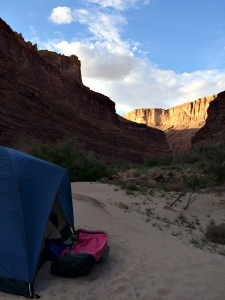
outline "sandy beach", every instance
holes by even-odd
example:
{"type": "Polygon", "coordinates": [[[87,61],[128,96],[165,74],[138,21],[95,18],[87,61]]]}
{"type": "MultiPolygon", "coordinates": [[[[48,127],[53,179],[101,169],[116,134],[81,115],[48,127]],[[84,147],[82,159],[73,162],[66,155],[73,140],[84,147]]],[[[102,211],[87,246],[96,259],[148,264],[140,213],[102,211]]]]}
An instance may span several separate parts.
{"type": "MultiPolygon", "coordinates": [[[[182,209],[186,204],[189,195],[184,196],[173,208],[174,210],[164,209],[177,198],[177,193],[156,192],[146,195],[128,194],[117,186],[100,183],[72,183],[74,214],[76,228],[95,229],[102,229],[108,234],[109,240],[110,252],[106,261],[99,265],[95,265],[88,276],[73,279],[57,277],[50,274],[50,262],[46,262],[38,272],[34,286],[36,294],[40,295],[42,299],[48,300],[52,299],[63,300],[69,299],[104,300],[110,299],[176,300],[225,300],[225,256],[220,254],[225,252],[223,246],[207,243],[204,238],[204,231],[208,223],[213,220],[218,224],[224,221],[225,201],[225,195],[221,192],[205,193],[197,194],[196,199],[187,210],[182,209]]],[[[24,298],[0,292],[0,299],[24,299],[24,298]]]]}

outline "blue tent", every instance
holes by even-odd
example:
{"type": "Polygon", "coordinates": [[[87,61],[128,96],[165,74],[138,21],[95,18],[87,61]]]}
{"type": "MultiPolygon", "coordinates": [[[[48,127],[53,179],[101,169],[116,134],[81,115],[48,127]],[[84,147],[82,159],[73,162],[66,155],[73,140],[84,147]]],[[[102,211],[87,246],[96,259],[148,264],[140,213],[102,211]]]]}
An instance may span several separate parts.
{"type": "Polygon", "coordinates": [[[66,222],[60,232],[65,232],[65,228],[69,229],[72,235],[74,227],[72,200],[70,181],[68,171],[63,168],[13,149],[0,146],[0,290],[33,298],[33,286],[39,264],[40,255],[44,237],[50,214],[54,205],[61,208],[63,216],[66,222]],[[58,200],[58,206],[54,203],[58,200]]]}

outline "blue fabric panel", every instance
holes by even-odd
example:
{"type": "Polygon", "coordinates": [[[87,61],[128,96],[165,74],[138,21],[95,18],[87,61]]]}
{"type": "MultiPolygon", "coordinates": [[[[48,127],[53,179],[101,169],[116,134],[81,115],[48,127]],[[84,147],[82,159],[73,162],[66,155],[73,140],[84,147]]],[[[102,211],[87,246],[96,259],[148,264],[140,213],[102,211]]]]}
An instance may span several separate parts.
{"type": "Polygon", "coordinates": [[[59,186],[66,171],[65,169],[59,167],[41,160],[25,155],[20,154],[10,150],[10,154],[12,155],[12,159],[15,172],[18,179],[18,183],[21,189],[20,193],[24,224],[24,231],[26,240],[27,256],[29,268],[29,272],[26,279],[28,282],[32,282],[35,273],[43,237],[51,208],[59,186]]]}
{"type": "MultiPolygon", "coordinates": [[[[0,232],[0,276],[23,280],[29,282],[33,282],[35,276],[41,245],[51,208],[60,185],[67,171],[67,170],[58,166],[30,156],[16,150],[8,148],[0,147],[0,205],[5,208],[0,212],[1,219],[0,232]],[[6,186],[3,190],[2,183],[6,186]],[[4,255],[7,255],[7,261],[4,255]]],[[[61,200],[66,210],[72,205],[66,202],[70,202],[71,194],[68,201],[65,197],[68,197],[67,191],[62,193],[66,196],[61,200]]],[[[70,222],[73,225],[73,216],[68,214],[70,222]]],[[[68,186],[65,179],[64,187],[68,186]]]]}
{"type": "Polygon", "coordinates": [[[70,173],[66,172],[59,188],[58,193],[58,198],[68,222],[70,227],[74,229],[74,218],[73,214],[72,197],[70,181],[69,174],[70,173]]]}
{"type": "Polygon", "coordinates": [[[60,256],[63,251],[67,248],[68,248],[69,245],[67,244],[56,242],[52,242],[47,245],[46,244],[45,251],[45,259],[48,261],[53,261],[60,256]]]}
{"type": "Polygon", "coordinates": [[[15,278],[15,269],[17,278],[26,278],[28,273],[27,251],[26,246],[26,238],[24,234],[24,230],[23,215],[21,209],[20,195],[19,188],[10,157],[7,151],[1,147],[0,150],[0,276],[11,278],[15,278]]]}

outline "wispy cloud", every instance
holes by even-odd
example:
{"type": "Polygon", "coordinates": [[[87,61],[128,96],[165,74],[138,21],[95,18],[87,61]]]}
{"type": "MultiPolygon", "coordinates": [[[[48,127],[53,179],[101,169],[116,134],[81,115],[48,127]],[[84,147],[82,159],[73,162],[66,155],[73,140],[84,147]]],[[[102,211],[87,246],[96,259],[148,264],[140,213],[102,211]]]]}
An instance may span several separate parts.
{"type": "Polygon", "coordinates": [[[89,33],[92,36],[88,39],[85,39],[85,41],[80,41],[83,43],[95,43],[95,47],[101,48],[106,51],[115,52],[126,52],[130,49],[130,45],[127,41],[123,41],[120,36],[121,31],[122,27],[126,25],[126,21],[124,17],[117,13],[113,13],[103,12],[95,9],[91,10],[81,9],[73,9],[73,10],[68,7],[58,7],[54,8],[50,16],[49,15],[49,20],[56,24],[63,24],[70,23],[74,21],[87,26],[89,33]]]}
{"type": "Polygon", "coordinates": [[[127,24],[127,21],[124,13],[126,9],[135,8],[148,4],[153,1],[143,0],[86,0],[83,7],[77,9],[66,7],[57,7],[53,9],[49,17],[50,21],[57,25],[64,24],[72,24],[72,22],[77,22],[85,26],[90,35],[83,39],[79,39],[74,36],[74,39],[69,41],[61,39],[47,41],[38,44],[43,48],[59,52],[68,55],[74,54],[78,56],[81,61],[83,82],[93,90],[100,92],[110,97],[116,104],[117,111],[123,112],[127,112],[135,108],[144,108],[155,107],[166,108],[197,99],[199,97],[213,94],[222,91],[225,85],[225,72],[217,70],[211,71],[198,71],[191,73],[187,73],[179,74],[171,70],[163,70],[153,64],[146,58],[137,57],[136,53],[141,51],[138,41],[126,40],[122,39],[122,33],[127,24]]]}
{"type": "Polygon", "coordinates": [[[153,107],[162,108],[167,108],[191,101],[196,100],[197,98],[213,94],[222,91],[225,85],[225,72],[217,70],[203,71],[198,71],[191,73],[185,73],[179,74],[171,70],[161,70],[158,66],[151,64],[148,60],[138,58],[126,54],[103,52],[92,45],[75,42],[70,43],[66,41],[58,42],[52,42],[45,46],[49,49],[68,55],[75,54],[79,57],[81,61],[83,80],[84,84],[92,89],[110,97],[116,104],[117,111],[123,112],[127,112],[136,108],[149,108],[153,107]]]}
{"type": "Polygon", "coordinates": [[[138,0],[88,0],[89,3],[94,3],[99,5],[104,8],[110,7],[118,10],[126,10],[127,8],[131,8],[138,4],[139,3],[149,4],[149,0],[142,1],[138,0]]]}
{"type": "Polygon", "coordinates": [[[35,36],[37,32],[36,31],[34,27],[30,25],[29,27],[30,31],[31,32],[33,36],[35,36]]]}

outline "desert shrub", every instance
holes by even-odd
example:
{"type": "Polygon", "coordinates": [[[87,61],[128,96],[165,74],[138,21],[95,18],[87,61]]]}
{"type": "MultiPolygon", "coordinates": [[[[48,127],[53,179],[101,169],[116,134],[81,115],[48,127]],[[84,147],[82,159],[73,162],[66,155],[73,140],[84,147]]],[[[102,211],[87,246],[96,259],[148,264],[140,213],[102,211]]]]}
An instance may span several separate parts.
{"type": "Polygon", "coordinates": [[[181,171],[185,168],[185,166],[181,164],[176,164],[174,167],[176,171],[180,172],[181,171]]]}
{"type": "Polygon", "coordinates": [[[207,165],[205,161],[201,161],[194,163],[194,167],[197,169],[203,169],[207,167],[207,165]]]}
{"type": "Polygon", "coordinates": [[[168,174],[169,177],[173,177],[175,175],[173,171],[169,171],[168,174]]]}
{"type": "Polygon", "coordinates": [[[194,151],[192,150],[187,150],[186,152],[179,154],[174,157],[174,162],[177,164],[187,164],[191,165],[195,163],[200,161],[201,159],[200,155],[194,151]]]}
{"type": "Polygon", "coordinates": [[[170,191],[167,185],[165,184],[160,184],[160,187],[163,191],[168,192],[170,191]]]}
{"type": "Polygon", "coordinates": [[[139,191],[140,190],[139,186],[138,186],[134,184],[128,184],[126,187],[127,190],[132,191],[139,191]]]}
{"type": "Polygon", "coordinates": [[[185,182],[187,187],[189,187],[191,190],[196,191],[198,189],[202,188],[206,188],[208,183],[208,180],[205,178],[200,176],[194,175],[191,176],[187,178],[185,178],[185,182]]]}
{"type": "Polygon", "coordinates": [[[182,213],[184,212],[180,212],[176,219],[177,219],[178,223],[180,222],[182,224],[188,222],[187,217],[182,213]]]}
{"type": "Polygon", "coordinates": [[[208,171],[211,173],[215,176],[217,181],[219,182],[223,182],[225,179],[225,144],[223,143],[220,144],[212,146],[202,146],[201,151],[202,151],[202,155],[208,160],[208,166],[209,164],[208,171]]]}
{"type": "Polygon", "coordinates": [[[167,166],[171,165],[173,162],[173,157],[162,157],[164,158],[160,158],[160,165],[167,166]]]}
{"type": "Polygon", "coordinates": [[[140,177],[141,173],[139,170],[137,170],[133,173],[133,177],[140,177]]]}
{"type": "Polygon", "coordinates": [[[139,191],[140,187],[133,183],[123,182],[125,181],[119,181],[118,184],[119,185],[121,189],[125,189],[129,191],[139,191]]]}
{"type": "Polygon", "coordinates": [[[74,146],[72,141],[62,141],[64,142],[53,145],[49,143],[43,144],[40,147],[32,148],[28,151],[29,154],[36,157],[47,161],[63,167],[69,169],[69,168],[72,164],[75,157],[79,156],[82,153],[79,153],[79,152],[75,154],[74,150],[74,146]]]}
{"type": "Polygon", "coordinates": [[[180,181],[176,182],[171,182],[166,185],[169,192],[170,191],[175,191],[180,192],[184,190],[185,189],[185,185],[184,182],[180,181]]]}
{"type": "Polygon", "coordinates": [[[216,180],[219,182],[223,182],[225,179],[225,163],[220,165],[221,164],[215,164],[211,163],[209,167],[209,172],[213,173],[216,177],[216,180]]]}
{"type": "Polygon", "coordinates": [[[146,210],[145,211],[147,216],[151,216],[154,215],[154,211],[153,213],[152,208],[146,208],[146,210]]]}
{"type": "MultiPolygon", "coordinates": [[[[178,171],[182,171],[182,169],[187,168],[194,167],[195,170],[200,170],[204,169],[205,174],[212,178],[220,183],[225,181],[225,143],[219,143],[215,145],[202,145],[193,147],[183,153],[175,155],[173,160],[174,168],[178,171]]],[[[192,178],[190,185],[195,186],[194,188],[199,188],[204,187],[208,183],[201,179],[197,182],[199,180],[192,178]]]]}
{"type": "Polygon", "coordinates": [[[222,223],[218,225],[213,225],[209,224],[206,229],[205,235],[207,239],[211,242],[221,244],[225,244],[225,223],[222,223]]]}
{"type": "Polygon", "coordinates": [[[85,153],[83,153],[82,158],[79,162],[76,162],[76,163],[72,169],[72,171],[73,177],[75,181],[95,181],[100,179],[103,177],[109,176],[110,172],[110,167],[102,160],[97,159],[93,154],[85,155],[85,153]]]}
{"type": "Polygon", "coordinates": [[[192,164],[196,163],[200,161],[200,157],[195,155],[196,154],[192,155],[194,154],[187,155],[187,153],[184,157],[186,165],[187,164],[192,164]]]}
{"type": "Polygon", "coordinates": [[[159,165],[159,158],[157,157],[151,157],[153,158],[149,158],[145,161],[144,165],[145,163],[145,166],[151,168],[156,166],[159,165]]]}
{"type": "Polygon", "coordinates": [[[126,204],[122,202],[120,202],[117,204],[119,208],[125,209],[128,210],[129,208],[130,207],[126,204]]]}
{"type": "Polygon", "coordinates": [[[172,164],[173,160],[173,158],[171,157],[150,157],[152,158],[148,158],[144,163],[145,166],[151,168],[157,166],[168,166],[172,164]]]}
{"type": "Polygon", "coordinates": [[[74,140],[66,140],[68,141],[63,141],[56,144],[52,144],[48,143],[44,144],[37,148],[33,148],[28,151],[29,154],[39,158],[55,164],[68,169],[71,181],[95,181],[107,176],[112,172],[112,168],[106,164],[103,160],[96,158],[94,154],[80,149],[76,148],[74,140]]]}
{"type": "Polygon", "coordinates": [[[127,183],[122,181],[118,181],[117,183],[118,187],[119,185],[121,189],[126,189],[127,183]]]}

